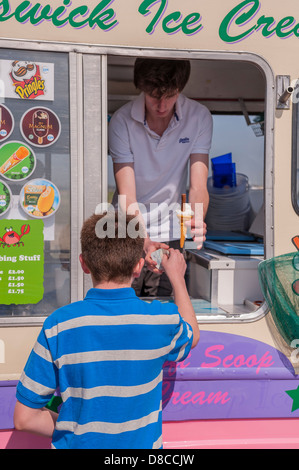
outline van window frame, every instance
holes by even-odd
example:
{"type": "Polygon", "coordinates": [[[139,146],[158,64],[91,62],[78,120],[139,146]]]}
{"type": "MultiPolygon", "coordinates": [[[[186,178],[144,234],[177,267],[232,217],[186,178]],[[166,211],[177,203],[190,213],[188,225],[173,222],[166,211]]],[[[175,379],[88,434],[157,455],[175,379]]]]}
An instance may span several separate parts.
{"type": "MultiPolygon", "coordinates": [[[[249,62],[256,66],[264,75],[266,87],[265,92],[265,129],[264,176],[265,232],[264,243],[265,259],[273,256],[274,250],[274,229],[273,190],[274,178],[273,174],[274,158],[273,150],[274,142],[274,105],[275,101],[274,90],[274,73],[266,60],[258,55],[250,52],[204,51],[157,49],[114,46],[103,46],[62,44],[37,41],[28,41],[0,40],[0,48],[52,51],[69,53],[70,61],[77,70],[76,78],[70,76],[70,82],[75,89],[70,98],[75,98],[75,103],[71,104],[71,114],[79,115],[76,106],[82,105],[82,97],[75,97],[76,93],[82,82],[84,57],[91,54],[100,57],[102,65],[101,73],[102,141],[101,145],[102,155],[108,154],[107,129],[107,123],[103,116],[107,109],[108,94],[107,89],[107,56],[112,55],[160,57],[183,59],[187,57],[191,59],[222,60],[231,60],[243,62],[249,62]]],[[[71,245],[72,276],[71,280],[72,288],[71,301],[80,300],[84,297],[87,287],[84,278],[78,267],[77,257],[80,251],[78,234],[72,234],[71,245]]],[[[199,323],[237,323],[257,321],[269,311],[265,302],[257,310],[251,313],[231,315],[220,318],[211,314],[208,318],[198,317],[199,323]]],[[[75,229],[79,229],[84,219],[84,215],[89,215],[92,210],[94,211],[94,197],[83,194],[86,198],[84,205],[72,191],[72,213],[75,229]],[[75,206],[79,201],[79,212],[75,206]]],[[[0,325],[9,326],[41,325],[46,317],[29,317],[8,318],[0,319],[0,325]]],[[[98,167],[101,171],[101,186],[99,196],[99,202],[106,202],[108,195],[108,173],[106,164],[104,160],[98,167]]],[[[82,151],[75,150],[75,145],[71,145],[71,157],[76,162],[77,168],[83,168],[82,151]]],[[[75,170],[71,180],[78,184],[78,188],[83,188],[82,176],[75,170]]],[[[77,121],[73,129],[71,121],[71,138],[77,132],[81,131],[77,121]]]]}

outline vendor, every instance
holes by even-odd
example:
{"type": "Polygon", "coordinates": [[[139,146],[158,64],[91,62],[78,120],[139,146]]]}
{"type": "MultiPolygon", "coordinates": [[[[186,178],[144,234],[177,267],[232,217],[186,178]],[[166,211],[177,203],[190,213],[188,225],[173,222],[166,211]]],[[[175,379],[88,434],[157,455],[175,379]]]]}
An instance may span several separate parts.
{"type": "Polygon", "coordinates": [[[205,238],[206,228],[203,219],[207,211],[209,199],[207,187],[209,153],[212,135],[212,117],[207,108],[201,104],[181,94],[190,76],[190,62],[186,60],[170,60],[139,58],[135,61],[134,72],[134,85],[142,92],[136,99],[126,104],[114,113],[109,125],[109,152],[113,160],[114,172],[117,190],[112,200],[115,206],[119,200],[118,195],[122,195],[126,209],[130,207],[142,214],[147,232],[144,248],[146,265],[142,274],[133,286],[139,296],[167,296],[171,294],[171,287],[165,274],[161,274],[151,257],[151,253],[159,248],[179,248],[179,223],[174,213],[180,203],[181,194],[186,193],[188,166],[190,161],[189,202],[196,215],[196,203],[203,203],[203,216],[200,223],[198,216],[191,219],[191,234],[200,249],[205,238]]]}

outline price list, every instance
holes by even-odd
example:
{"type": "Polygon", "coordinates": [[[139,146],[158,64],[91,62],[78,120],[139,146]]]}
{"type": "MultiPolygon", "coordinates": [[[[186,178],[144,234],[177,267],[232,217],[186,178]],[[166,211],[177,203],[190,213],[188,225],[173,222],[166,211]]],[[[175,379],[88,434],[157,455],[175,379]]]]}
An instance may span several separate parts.
{"type": "Polygon", "coordinates": [[[23,294],[24,292],[24,285],[25,275],[24,277],[25,271],[23,270],[16,270],[18,271],[13,270],[9,270],[8,273],[8,293],[11,294],[23,294]]]}
{"type": "Polygon", "coordinates": [[[17,295],[24,294],[25,290],[25,270],[16,270],[10,269],[6,270],[1,268],[0,273],[1,290],[6,290],[8,294],[13,295],[17,295]]]}
{"type": "MultiPolygon", "coordinates": [[[[0,254],[0,298],[2,304],[31,304],[39,302],[43,296],[44,259],[43,252],[43,222],[38,220],[31,221],[24,226],[24,221],[16,220],[6,220],[5,223],[10,227],[10,231],[16,234],[20,234],[24,233],[24,243],[17,242],[8,247],[7,242],[2,248],[0,254]]],[[[0,230],[2,223],[0,220],[0,230]]]]}

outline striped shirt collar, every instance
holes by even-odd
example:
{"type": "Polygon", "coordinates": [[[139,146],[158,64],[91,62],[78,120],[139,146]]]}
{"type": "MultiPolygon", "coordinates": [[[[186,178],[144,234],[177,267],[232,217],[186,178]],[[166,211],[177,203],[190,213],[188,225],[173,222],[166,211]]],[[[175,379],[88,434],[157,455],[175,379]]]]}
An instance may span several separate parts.
{"type": "Polygon", "coordinates": [[[89,289],[86,295],[84,300],[108,300],[108,301],[113,299],[117,300],[130,299],[137,298],[137,297],[133,288],[129,288],[125,287],[127,288],[111,289],[107,289],[93,288],[89,289]]]}

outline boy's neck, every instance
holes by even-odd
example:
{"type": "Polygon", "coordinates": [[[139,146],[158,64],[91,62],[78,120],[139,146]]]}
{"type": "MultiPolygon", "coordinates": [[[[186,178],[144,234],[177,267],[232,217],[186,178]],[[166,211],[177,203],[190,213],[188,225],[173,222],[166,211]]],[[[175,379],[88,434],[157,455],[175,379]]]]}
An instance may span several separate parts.
{"type": "Polygon", "coordinates": [[[93,282],[93,286],[94,288],[103,289],[115,289],[126,288],[131,287],[131,280],[127,281],[129,282],[120,283],[112,281],[104,281],[99,283],[93,282]]]}

